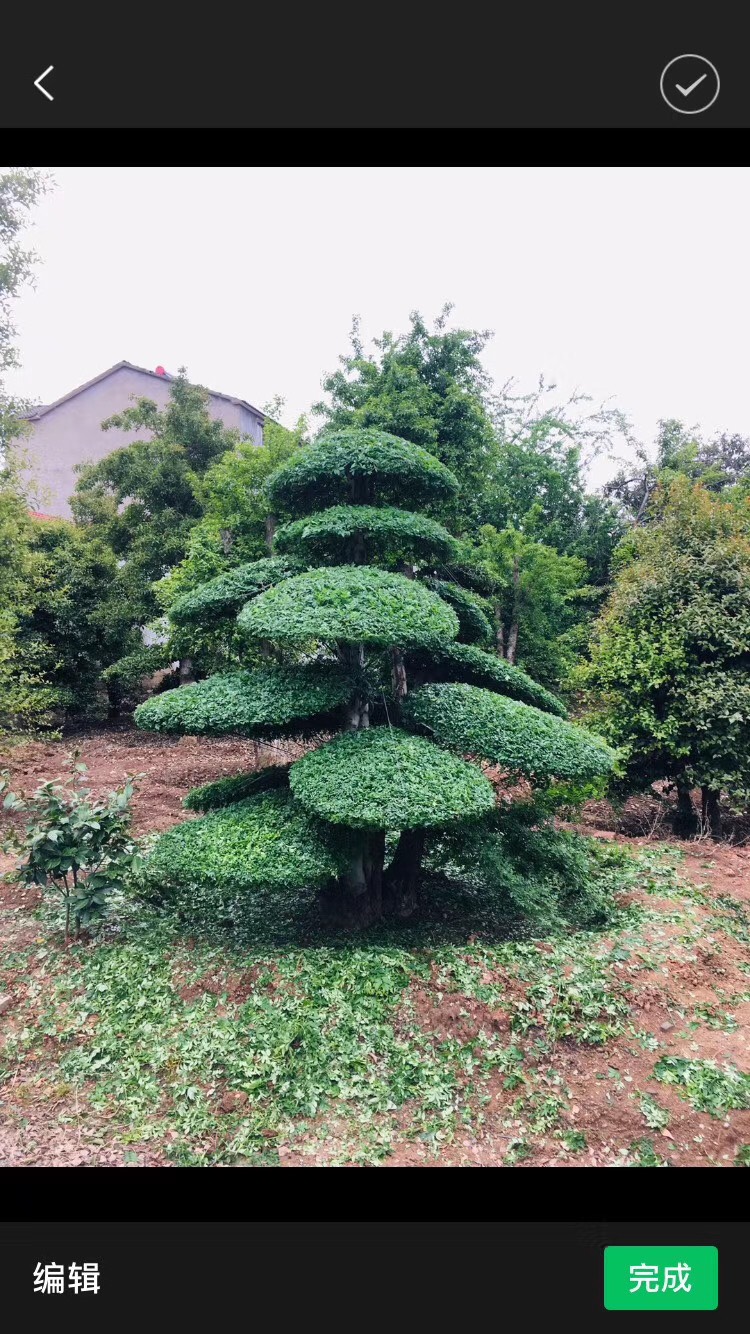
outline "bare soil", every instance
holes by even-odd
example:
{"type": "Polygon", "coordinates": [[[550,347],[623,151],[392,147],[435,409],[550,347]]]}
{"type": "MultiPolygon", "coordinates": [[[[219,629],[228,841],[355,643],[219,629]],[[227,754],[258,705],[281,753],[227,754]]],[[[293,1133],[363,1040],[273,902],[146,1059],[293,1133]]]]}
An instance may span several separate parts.
{"type": "MultiPolygon", "coordinates": [[[[584,1151],[568,1151],[559,1135],[537,1135],[521,1166],[611,1166],[622,1159],[623,1146],[646,1138],[664,1161],[673,1166],[731,1166],[740,1147],[750,1144],[750,1111],[735,1111],[723,1118],[695,1110],[675,1088],[652,1079],[655,1060],[664,1054],[733,1064],[750,1076],[750,1000],[728,1003],[750,988],[748,945],[717,926],[715,910],[728,900],[750,906],[750,850],[741,843],[699,841],[678,843],[684,858],[680,874],[702,891],[691,910],[705,926],[705,943],[686,942],[685,923],[675,911],[675,900],[637,889],[632,895],[654,913],[665,911],[651,929],[659,935],[662,963],[638,972],[628,993],[630,1020],[627,1033],[599,1047],[557,1043],[553,1052],[540,1057],[535,1070],[537,1088],[564,1089],[563,1129],[585,1135],[584,1151]],[[652,1097],[670,1118],[662,1128],[646,1128],[642,1107],[643,1097],[652,1097]],[[729,1010],[734,1018],[730,1027],[700,1017],[729,1010]],[[644,1045],[643,1035],[653,1036],[653,1046],[644,1045]]],[[[264,764],[283,761],[303,751],[236,740],[170,739],[122,731],[93,733],[75,739],[92,790],[101,795],[121,785],[127,774],[141,774],[134,803],[135,834],[162,830],[187,816],[181,802],[189,788],[264,764]]],[[[114,1111],[104,1116],[85,1104],[85,1093],[50,1079],[44,1088],[17,1077],[0,1089],[0,1165],[169,1165],[164,1149],[170,1133],[165,1125],[164,1142],[130,1143],[114,1111]]],[[[396,1141],[383,1163],[388,1166],[500,1166],[525,1127],[506,1124],[515,1096],[499,1073],[491,1082],[481,1125],[438,1150],[417,1140],[396,1141]]],[[[506,977],[508,1004],[492,1009],[463,995],[443,994],[434,976],[410,984],[410,1014],[422,1028],[446,1040],[469,1041],[481,1031],[509,1032],[509,1006],[523,988],[517,978],[506,977]]],[[[591,803],[579,828],[590,835],[643,848],[664,842],[666,830],[650,799],[641,799],[617,813],[606,802],[591,803]]],[[[39,938],[35,892],[0,880],[0,964],[39,938]]],[[[41,781],[62,776],[71,742],[36,742],[20,744],[0,754],[0,766],[11,769],[14,788],[30,791],[41,781]]],[[[10,965],[0,976],[0,1038],[30,980],[10,965]]],[[[328,1154],[305,1153],[303,1144],[278,1147],[282,1167],[323,1164],[336,1148],[336,1115],[329,1115],[328,1154]]],[[[238,999],[250,993],[256,980],[252,972],[215,977],[216,992],[238,999]]],[[[221,1104],[227,1115],[241,1114],[245,1095],[226,1089],[221,1104]]],[[[186,999],[199,989],[211,991],[211,978],[185,985],[186,999]]],[[[0,875],[12,871],[12,858],[0,854],[0,875]]]]}

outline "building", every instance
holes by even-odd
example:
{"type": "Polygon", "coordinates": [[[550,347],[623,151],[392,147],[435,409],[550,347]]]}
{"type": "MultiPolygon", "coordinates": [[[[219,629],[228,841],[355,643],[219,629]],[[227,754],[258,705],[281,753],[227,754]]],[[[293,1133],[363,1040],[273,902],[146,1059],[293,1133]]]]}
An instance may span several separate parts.
{"type": "MultiPolygon", "coordinates": [[[[151,371],[125,361],[121,361],[47,406],[36,407],[26,415],[33,432],[27,444],[33,493],[46,516],[71,517],[69,499],[76,485],[76,465],[86,462],[96,462],[113,451],[138,439],[148,438],[148,431],[101,430],[101,424],[107,418],[133,405],[134,399],[149,398],[162,408],[169,399],[169,383],[174,378],[161,367],[151,371]]],[[[210,391],[209,414],[227,427],[239,430],[243,438],[262,444],[265,415],[246,400],[210,391]]]]}

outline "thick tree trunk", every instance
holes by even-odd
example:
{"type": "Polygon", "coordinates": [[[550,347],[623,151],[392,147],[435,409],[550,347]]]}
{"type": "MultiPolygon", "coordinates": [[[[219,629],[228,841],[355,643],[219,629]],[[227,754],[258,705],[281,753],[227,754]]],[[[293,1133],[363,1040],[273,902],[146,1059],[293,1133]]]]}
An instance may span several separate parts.
{"type": "Polygon", "coordinates": [[[193,670],[193,662],[191,658],[186,657],[179,660],[179,678],[180,686],[190,684],[195,682],[195,678],[193,670]]]}
{"type": "Polygon", "coordinates": [[[677,780],[676,786],[677,792],[677,804],[673,820],[673,831],[676,836],[685,838],[694,836],[698,831],[698,824],[697,815],[692,803],[691,790],[688,784],[683,780],[677,780]]]}
{"type": "Polygon", "coordinates": [[[383,898],[386,911],[398,917],[404,918],[410,916],[416,908],[420,872],[425,840],[425,831],[422,829],[402,830],[394,856],[383,877],[383,898]]]}
{"type": "Polygon", "coordinates": [[[713,839],[721,839],[722,832],[721,816],[718,793],[705,786],[701,788],[702,800],[702,827],[705,832],[706,828],[713,839]]]}
{"type": "Polygon", "coordinates": [[[233,545],[234,538],[230,529],[224,528],[220,530],[220,537],[223,555],[229,555],[233,545]]]}
{"type": "Polygon", "coordinates": [[[496,644],[499,655],[503,658],[505,657],[505,635],[504,626],[502,620],[502,609],[498,606],[495,613],[498,626],[496,634],[496,644]]]}

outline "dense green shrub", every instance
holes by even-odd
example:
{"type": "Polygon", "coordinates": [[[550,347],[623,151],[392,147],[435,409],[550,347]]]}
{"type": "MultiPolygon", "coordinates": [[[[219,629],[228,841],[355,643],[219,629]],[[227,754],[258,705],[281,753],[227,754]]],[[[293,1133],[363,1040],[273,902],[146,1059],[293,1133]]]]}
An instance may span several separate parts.
{"type": "Polygon", "coordinates": [[[272,504],[301,514],[319,509],[322,504],[373,503],[375,489],[377,503],[400,503],[406,497],[416,506],[448,500],[458,492],[458,483],[452,472],[426,451],[400,438],[375,428],[336,431],[301,451],[269,479],[268,491],[272,504]]]}
{"type": "Polygon", "coordinates": [[[229,905],[236,896],[266,888],[301,888],[325,884],[339,869],[340,861],[318,823],[284,790],[272,791],[175,826],[160,837],[148,861],[145,885],[178,902],[190,902],[192,895],[202,889],[229,905]]]}
{"type": "Polygon", "coordinates": [[[267,558],[241,565],[203,584],[178,598],[169,609],[170,619],[177,624],[199,623],[234,616],[248,599],[266,590],[295,572],[298,567],[291,560],[276,558],[267,558]]]}
{"type": "Polygon", "coordinates": [[[449,560],[455,552],[456,541],[443,526],[426,516],[388,506],[339,505],[292,522],[278,529],[275,538],[276,549],[281,552],[290,552],[310,562],[339,563],[346,561],[352,546],[352,539],[360,539],[361,563],[388,557],[391,564],[402,560],[441,562],[449,560]]]}
{"type": "Polygon", "coordinates": [[[453,607],[459,622],[459,639],[467,643],[481,643],[487,645],[492,643],[494,635],[491,619],[491,611],[477,594],[447,581],[433,578],[428,580],[429,587],[453,607]]]}
{"type": "MultiPolygon", "coordinates": [[[[292,520],[277,533],[277,549],[293,550],[296,558],[340,561],[291,575],[259,592],[253,579],[241,588],[253,595],[238,614],[232,648],[242,659],[284,649],[307,658],[308,666],[289,668],[268,659],[255,671],[215,677],[148,702],[136,714],[138,725],[177,732],[299,733],[304,725],[348,730],[290,766],[288,793],[271,793],[213,812],[213,822],[171,831],[158,843],[151,870],[175,888],[182,877],[194,912],[229,913],[233,920],[258,923],[260,898],[237,895],[235,882],[286,896],[293,884],[303,895],[320,882],[315,866],[286,880],[280,869],[260,875],[259,846],[265,856],[271,844],[282,867],[287,838],[278,828],[278,804],[261,804],[283,795],[286,820],[306,809],[320,822],[310,835],[312,848],[323,838],[327,854],[320,871],[330,875],[334,833],[338,872],[322,898],[341,926],[365,926],[386,911],[402,918],[414,911],[429,832],[459,823],[481,827],[495,813],[494,791],[478,765],[445,750],[485,755],[540,778],[572,776],[579,782],[610,767],[610,751],[561,719],[562,705],[521,672],[488,652],[452,642],[459,636],[493,642],[492,607],[475,594],[444,578],[446,567],[460,569],[464,552],[437,523],[393,507],[394,501],[443,503],[456,493],[456,479],[438,461],[410,443],[370,429],[344,431],[303,449],[267,483],[270,503],[292,520]],[[420,685],[436,676],[487,682],[491,691],[467,685],[420,685]],[[419,566],[416,579],[384,568],[404,563],[419,566]],[[310,662],[313,653],[326,655],[326,664],[310,662]],[[439,746],[419,733],[432,729],[439,746]]],[[[213,806],[253,789],[252,779],[240,776],[192,793],[188,805],[213,806]]],[[[191,610],[214,603],[225,607],[226,580],[191,595],[191,610]]],[[[291,861],[296,867],[295,826],[290,833],[291,861]]]]}
{"type": "Polygon", "coordinates": [[[492,786],[477,767],[441,751],[427,739],[385,726],[347,734],[311,752],[291,766],[290,781],[292,792],[302,804],[332,823],[354,828],[397,830],[429,827],[485,815],[495,807],[492,786]]]}
{"type": "Polygon", "coordinates": [[[165,692],[147,701],[136,709],[135,720],[138,726],[151,731],[192,735],[221,735],[234,732],[241,735],[256,736],[278,733],[289,725],[312,717],[323,718],[344,702],[352,691],[349,677],[336,666],[312,664],[307,666],[260,668],[253,672],[240,672],[213,676],[204,681],[165,692]]]}
{"type": "Polygon", "coordinates": [[[188,810],[205,811],[222,808],[261,794],[263,792],[288,787],[289,777],[289,764],[265,766],[251,772],[229,776],[193,789],[185,797],[183,804],[188,810]]]}
{"type": "Polygon", "coordinates": [[[566,721],[519,702],[471,685],[446,683],[423,686],[404,701],[404,711],[407,718],[443,744],[485,758],[512,771],[531,776],[586,779],[611,771],[615,755],[603,741],[566,721]]]}
{"type": "Polygon", "coordinates": [[[420,652],[409,653],[406,667],[411,667],[421,676],[426,676],[433,681],[459,681],[483,687],[534,706],[544,711],[565,717],[567,713],[564,704],[520,669],[503,659],[476,646],[454,642],[428,653],[420,652]]]}
{"type": "Polygon", "coordinates": [[[457,634],[458,622],[453,610],[434,593],[402,575],[366,566],[353,565],[313,570],[287,580],[257,597],[243,609],[238,618],[238,625],[248,636],[292,645],[316,641],[432,648],[452,639],[457,634]]]}

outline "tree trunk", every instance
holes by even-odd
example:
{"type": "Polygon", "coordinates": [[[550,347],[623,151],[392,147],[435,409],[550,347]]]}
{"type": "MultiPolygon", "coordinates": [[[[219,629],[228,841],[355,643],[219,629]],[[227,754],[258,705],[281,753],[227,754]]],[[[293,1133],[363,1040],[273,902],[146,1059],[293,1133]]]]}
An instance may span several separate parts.
{"type": "Polygon", "coordinates": [[[266,518],[265,523],[265,537],[266,543],[269,553],[272,553],[276,524],[275,517],[269,514],[266,518]]]}
{"type": "Polygon", "coordinates": [[[383,897],[386,909],[390,913],[401,918],[409,917],[416,908],[420,872],[425,840],[425,829],[402,830],[394,856],[383,877],[383,897]]]}
{"type": "Polygon", "coordinates": [[[502,614],[502,609],[498,606],[495,611],[498,626],[496,634],[496,644],[499,655],[503,658],[505,657],[505,635],[504,626],[501,618],[502,614]]]}
{"type": "Polygon", "coordinates": [[[406,670],[404,661],[403,652],[399,649],[393,649],[391,652],[391,665],[392,685],[394,697],[398,703],[406,696],[408,688],[406,670]]]}
{"type": "Polygon", "coordinates": [[[513,622],[510,627],[508,639],[506,659],[511,665],[516,663],[518,635],[519,629],[518,622],[513,622]]]}
{"type": "Polygon", "coordinates": [[[698,831],[698,822],[696,813],[692,803],[691,790],[687,783],[682,779],[678,779],[676,784],[677,792],[677,805],[673,820],[673,831],[676,836],[686,838],[694,836],[698,831]]]}
{"type": "Polygon", "coordinates": [[[508,636],[506,658],[510,664],[516,664],[519,627],[520,577],[520,568],[518,558],[514,558],[512,576],[513,584],[513,601],[510,626],[508,636]]]}
{"type": "Polygon", "coordinates": [[[191,658],[188,657],[179,659],[179,681],[181,686],[194,683],[195,679],[193,671],[193,663],[191,658]]]}
{"type": "Polygon", "coordinates": [[[707,829],[713,839],[719,840],[722,835],[721,815],[719,801],[719,794],[705,786],[701,788],[702,800],[702,826],[704,831],[707,829]]]}
{"type": "Polygon", "coordinates": [[[347,868],[324,899],[325,909],[335,922],[346,929],[363,929],[382,917],[383,870],[385,847],[385,834],[381,832],[351,831],[351,855],[347,868]]]}
{"type": "Polygon", "coordinates": [[[231,530],[223,527],[220,531],[220,537],[223,554],[228,556],[230,554],[233,544],[234,539],[231,530]]]}

